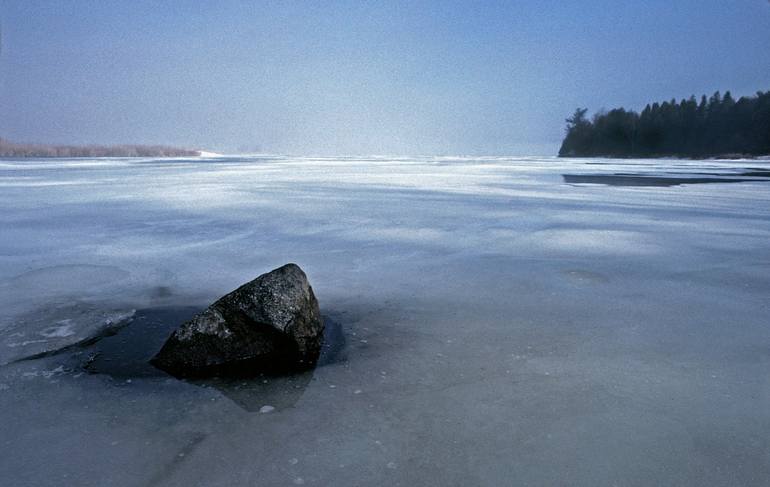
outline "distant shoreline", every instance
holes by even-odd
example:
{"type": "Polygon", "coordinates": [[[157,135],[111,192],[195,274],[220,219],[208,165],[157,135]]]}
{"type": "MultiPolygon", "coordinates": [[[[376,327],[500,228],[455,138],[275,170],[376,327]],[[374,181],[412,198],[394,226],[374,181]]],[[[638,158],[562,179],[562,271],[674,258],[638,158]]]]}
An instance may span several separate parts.
{"type": "Polygon", "coordinates": [[[89,145],[85,146],[34,144],[14,143],[0,138],[0,157],[35,158],[61,158],[84,157],[186,157],[215,156],[215,153],[194,149],[189,149],[159,145],[89,145]]]}
{"type": "Polygon", "coordinates": [[[767,157],[770,153],[770,91],[765,92],[759,91],[753,96],[744,96],[736,100],[728,90],[723,96],[718,90],[710,97],[703,95],[699,103],[694,95],[687,99],[650,103],[639,113],[621,108],[598,112],[589,120],[586,108],[578,108],[567,120],[566,134],[559,152],[560,157],[596,157],[645,158],[678,157],[699,160],[767,157]]]}
{"type": "Polygon", "coordinates": [[[640,155],[638,154],[630,155],[596,154],[586,155],[558,155],[562,158],[585,159],[596,158],[619,159],[673,159],[686,161],[689,160],[695,161],[720,160],[747,160],[770,161],[770,154],[737,154],[726,154],[695,156],[690,156],[678,154],[660,154],[648,155],[650,154],[640,155]]]}

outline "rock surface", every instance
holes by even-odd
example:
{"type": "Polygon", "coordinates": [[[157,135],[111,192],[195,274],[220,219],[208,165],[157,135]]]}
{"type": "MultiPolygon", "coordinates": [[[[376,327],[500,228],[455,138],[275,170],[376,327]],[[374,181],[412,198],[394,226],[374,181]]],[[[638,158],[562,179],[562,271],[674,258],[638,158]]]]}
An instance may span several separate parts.
{"type": "Polygon", "coordinates": [[[317,300],[304,272],[296,264],[287,264],[253,280],[221,298],[175,330],[151,362],[155,366],[175,375],[184,376],[195,376],[219,374],[246,374],[269,369],[312,365],[317,358],[322,344],[324,327],[317,300]]]}

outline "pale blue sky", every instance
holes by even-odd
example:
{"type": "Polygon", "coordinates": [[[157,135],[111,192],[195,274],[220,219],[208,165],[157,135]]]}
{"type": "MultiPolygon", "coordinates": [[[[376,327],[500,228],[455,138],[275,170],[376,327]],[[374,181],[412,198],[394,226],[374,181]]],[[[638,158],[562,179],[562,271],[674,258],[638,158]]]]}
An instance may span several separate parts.
{"type": "Polygon", "coordinates": [[[245,147],[270,152],[317,154],[555,154],[563,132],[563,121],[578,105],[594,110],[619,106],[640,109],[646,102],[730,89],[737,96],[770,89],[770,4],[767,0],[561,1],[456,2],[452,1],[366,2],[18,1],[0,0],[3,47],[0,57],[0,136],[15,140],[63,143],[162,143],[230,151],[245,147]]]}

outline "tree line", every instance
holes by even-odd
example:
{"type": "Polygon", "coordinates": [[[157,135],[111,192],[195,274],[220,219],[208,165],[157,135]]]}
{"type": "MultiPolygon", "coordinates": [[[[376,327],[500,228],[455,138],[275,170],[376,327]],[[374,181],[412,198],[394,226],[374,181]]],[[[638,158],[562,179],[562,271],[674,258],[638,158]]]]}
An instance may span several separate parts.
{"type": "Polygon", "coordinates": [[[83,146],[26,144],[14,143],[0,138],[0,157],[14,157],[18,158],[35,157],[43,158],[52,157],[183,157],[199,156],[199,151],[156,145],[149,146],[141,145],[125,145],[105,146],[95,145],[83,146]]]}
{"type": "Polygon", "coordinates": [[[718,91],[710,97],[702,96],[699,101],[693,96],[678,102],[674,99],[661,103],[648,104],[641,113],[621,108],[598,112],[589,120],[586,108],[578,108],[571,117],[567,119],[566,135],[559,152],[560,157],[606,156],[611,157],[652,157],[671,156],[697,158],[728,156],[747,156],[770,155],[770,92],[757,92],[755,96],[742,97],[736,101],[728,90],[723,96],[718,91]]]}

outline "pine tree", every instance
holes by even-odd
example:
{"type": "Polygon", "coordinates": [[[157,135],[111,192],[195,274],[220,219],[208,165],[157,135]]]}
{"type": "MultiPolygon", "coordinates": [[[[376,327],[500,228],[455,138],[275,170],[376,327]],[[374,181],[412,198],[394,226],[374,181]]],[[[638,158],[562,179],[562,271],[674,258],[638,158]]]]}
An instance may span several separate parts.
{"type": "Polygon", "coordinates": [[[652,157],[666,155],[701,157],[729,154],[770,155],[770,92],[759,91],[753,97],[742,97],[736,101],[729,90],[722,94],[718,91],[709,97],[702,96],[699,103],[693,95],[678,102],[674,99],[660,103],[647,104],[640,114],[620,108],[598,113],[589,121],[586,108],[579,108],[567,120],[566,136],[558,153],[562,156],[652,157]]]}

